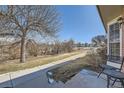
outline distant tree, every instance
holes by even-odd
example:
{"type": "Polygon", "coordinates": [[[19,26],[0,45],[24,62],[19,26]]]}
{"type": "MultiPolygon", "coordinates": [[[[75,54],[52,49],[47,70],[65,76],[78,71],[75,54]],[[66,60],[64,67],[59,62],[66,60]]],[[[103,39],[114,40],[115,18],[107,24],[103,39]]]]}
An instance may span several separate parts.
{"type": "Polygon", "coordinates": [[[31,6],[23,5],[25,6],[20,5],[22,6],[1,6],[0,9],[0,34],[3,35],[11,35],[15,37],[16,38],[20,38],[21,40],[21,47],[20,62],[25,62],[25,58],[26,44],[27,39],[29,35],[34,34],[34,31],[42,36],[55,36],[58,31],[60,23],[59,19],[59,15],[54,6],[31,6]]]}
{"type": "Polygon", "coordinates": [[[88,47],[90,45],[87,43],[85,43],[85,47],[88,47]]]}
{"type": "Polygon", "coordinates": [[[69,52],[73,51],[74,42],[75,41],[71,39],[65,42],[65,48],[67,52],[69,52]]]}
{"type": "Polygon", "coordinates": [[[28,39],[28,40],[26,44],[27,51],[29,54],[29,55],[33,56],[37,56],[38,54],[39,47],[37,43],[33,40],[32,39],[28,39]]]}
{"type": "Polygon", "coordinates": [[[57,53],[61,52],[61,42],[59,40],[55,40],[54,43],[55,43],[54,46],[54,51],[53,49],[54,53],[59,54],[57,53]]]}
{"type": "Polygon", "coordinates": [[[71,39],[67,41],[67,46],[68,52],[69,52],[73,51],[74,41],[75,40],[71,39]]]}
{"type": "Polygon", "coordinates": [[[77,47],[81,47],[82,46],[81,42],[78,42],[77,45],[77,47]]]}
{"type": "Polygon", "coordinates": [[[92,45],[95,46],[99,46],[106,45],[107,41],[106,36],[102,35],[99,35],[92,38],[92,45]]]}

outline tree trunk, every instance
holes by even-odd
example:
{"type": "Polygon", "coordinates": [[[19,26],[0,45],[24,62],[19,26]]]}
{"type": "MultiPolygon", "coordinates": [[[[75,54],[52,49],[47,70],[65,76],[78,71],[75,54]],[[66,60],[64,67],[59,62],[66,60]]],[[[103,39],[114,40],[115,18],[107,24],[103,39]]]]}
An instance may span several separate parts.
{"type": "Polygon", "coordinates": [[[21,47],[20,58],[20,62],[23,63],[26,61],[26,35],[24,33],[21,40],[21,47]]]}

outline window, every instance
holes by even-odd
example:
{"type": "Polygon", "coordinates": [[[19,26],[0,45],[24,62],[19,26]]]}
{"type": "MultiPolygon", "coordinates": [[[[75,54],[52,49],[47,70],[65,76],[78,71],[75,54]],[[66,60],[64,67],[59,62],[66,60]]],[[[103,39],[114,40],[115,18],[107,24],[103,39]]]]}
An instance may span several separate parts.
{"type": "Polygon", "coordinates": [[[109,30],[109,34],[110,35],[109,38],[110,36],[109,40],[111,41],[108,41],[112,43],[115,42],[119,42],[119,32],[120,34],[119,29],[119,24],[117,23],[110,25],[109,30]]]}
{"type": "Polygon", "coordinates": [[[110,43],[109,46],[109,54],[113,56],[119,56],[120,54],[120,43],[110,43]]]}
{"type": "Polygon", "coordinates": [[[120,33],[119,24],[117,23],[115,23],[109,26],[109,55],[116,56],[120,56],[120,33]]]}

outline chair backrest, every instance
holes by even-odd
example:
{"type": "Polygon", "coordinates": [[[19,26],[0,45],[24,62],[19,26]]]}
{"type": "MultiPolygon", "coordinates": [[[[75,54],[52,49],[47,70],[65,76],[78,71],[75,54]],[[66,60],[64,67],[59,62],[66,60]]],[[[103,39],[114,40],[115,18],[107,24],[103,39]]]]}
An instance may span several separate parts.
{"type": "Polygon", "coordinates": [[[107,64],[111,66],[115,67],[121,70],[124,62],[124,57],[117,56],[107,55],[107,64]]]}

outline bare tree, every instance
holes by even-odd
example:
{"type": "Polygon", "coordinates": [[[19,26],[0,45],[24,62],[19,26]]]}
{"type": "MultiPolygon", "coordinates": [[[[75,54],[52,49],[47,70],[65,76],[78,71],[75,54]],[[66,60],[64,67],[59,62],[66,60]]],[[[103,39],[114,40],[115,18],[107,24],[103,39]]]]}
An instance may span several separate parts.
{"type": "Polygon", "coordinates": [[[26,46],[26,42],[28,38],[29,35],[34,34],[35,31],[37,33],[44,37],[49,36],[56,36],[57,31],[58,32],[60,24],[59,15],[59,14],[56,9],[55,6],[0,6],[0,31],[1,35],[12,35],[16,38],[20,38],[21,42],[21,47],[20,62],[25,62],[25,56],[26,46]]]}

